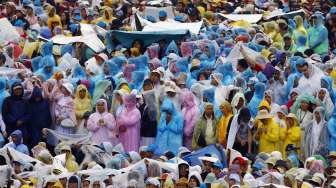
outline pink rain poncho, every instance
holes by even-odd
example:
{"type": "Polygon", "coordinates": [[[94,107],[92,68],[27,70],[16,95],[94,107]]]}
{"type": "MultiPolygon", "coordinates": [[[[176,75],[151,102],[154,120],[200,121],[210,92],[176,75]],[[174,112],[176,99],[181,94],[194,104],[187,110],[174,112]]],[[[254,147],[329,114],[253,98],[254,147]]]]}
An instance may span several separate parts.
{"type": "Polygon", "coordinates": [[[193,131],[199,117],[199,109],[198,109],[194,95],[189,91],[185,91],[181,96],[183,108],[182,107],[182,112],[184,119],[184,128],[183,133],[184,131],[183,141],[184,145],[189,149],[191,149],[192,139],[193,135],[193,131]]]}
{"type": "Polygon", "coordinates": [[[107,107],[107,103],[105,99],[99,99],[96,104],[100,103],[104,103],[104,107],[105,111],[103,113],[99,113],[97,108],[96,107],[96,112],[90,115],[89,120],[88,118],[87,128],[92,134],[92,142],[95,144],[100,144],[104,142],[109,142],[113,144],[114,145],[118,143],[116,136],[117,129],[116,128],[116,122],[114,116],[110,113],[108,111],[107,107]],[[98,123],[101,119],[103,120],[105,124],[103,126],[98,123]]]}
{"type": "Polygon", "coordinates": [[[124,101],[125,107],[118,117],[117,118],[117,124],[119,128],[119,137],[120,141],[123,145],[124,148],[126,152],[133,151],[138,151],[140,144],[140,131],[141,115],[140,111],[136,108],[136,96],[133,94],[129,94],[124,97],[124,101]]]}

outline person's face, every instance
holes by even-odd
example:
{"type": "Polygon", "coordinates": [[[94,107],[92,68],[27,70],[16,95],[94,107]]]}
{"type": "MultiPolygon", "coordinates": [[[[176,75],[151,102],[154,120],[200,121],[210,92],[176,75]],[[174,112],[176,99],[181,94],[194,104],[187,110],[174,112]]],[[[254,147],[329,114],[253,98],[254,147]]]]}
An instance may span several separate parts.
{"type": "Polygon", "coordinates": [[[189,173],[189,166],[185,165],[180,165],[179,168],[179,175],[182,177],[188,177],[189,173]]]}
{"type": "Polygon", "coordinates": [[[206,80],[206,78],[205,74],[200,74],[199,77],[199,81],[206,80]]]}
{"type": "Polygon", "coordinates": [[[274,73],[273,78],[274,76],[274,80],[279,80],[280,78],[280,71],[276,70],[274,73]]]}
{"type": "Polygon", "coordinates": [[[318,98],[322,101],[324,100],[326,94],[324,90],[320,90],[318,94],[318,98]]]}
{"type": "Polygon", "coordinates": [[[136,41],[133,46],[135,48],[139,49],[140,51],[141,47],[141,43],[138,41],[136,41]]]}
{"type": "Polygon", "coordinates": [[[213,107],[208,105],[209,106],[206,106],[205,110],[205,114],[207,117],[211,117],[213,114],[213,107]]]}
{"type": "Polygon", "coordinates": [[[197,178],[191,177],[189,181],[188,187],[190,188],[194,188],[198,187],[198,183],[196,179],[197,178]]]}
{"type": "Polygon", "coordinates": [[[265,95],[265,99],[270,105],[272,102],[272,97],[269,95],[265,95]]]}
{"type": "Polygon", "coordinates": [[[166,122],[170,122],[171,118],[172,118],[172,114],[170,112],[166,111],[166,122]]]}
{"type": "Polygon", "coordinates": [[[244,100],[241,96],[241,98],[239,98],[236,108],[239,109],[244,105],[244,100]]]}
{"type": "Polygon", "coordinates": [[[160,77],[157,73],[154,73],[150,74],[150,80],[154,83],[158,83],[160,81],[160,77]]]}
{"type": "Polygon", "coordinates": [[[153,89],[153,85],[151,84],[145,84],[143,87],[144,91],[148,91],[153,89]]]}
{"type": "Polygon", "coordinates": [[[110,74],[108,65],[106,64],[104,64],[103,69],[103,71],[105,75],[109,75],[110,74]]]}
{"type": "Polygon", "coordinates": [[[322,117],[321,116],[319,112],[315,112],[314,115],[317,122],[320,122],[322,117]]]}
{"type": "Polygon", "coordinates": [[[277,115],[279,119],[285,119],[285,115],[283,113],[279,112],[277,112],[277,115]]]}
{"type": "Polygon", "coordinates": [[[300,106],[303,111],[307,111],[309,107],[309,104],[307,102],[303,101],[302,101],[300,105],[300,106]]]}
{"type": "Polygon", "coordinates": [[[301,70],[305,77],[308,78],[309,78],[309,74],[310,76],[309,72],[308,65],[304,65],[304,67],[303,65],[301,70]]]}
{"type": "Polygon", "coordinates": [[[220,108],[221,111],[223,115],[225,115],[229,113],[229,109],[226,107],[221,105],[220,108]]]}
{"type": "Polygon", "coordinates": [[[79,96],[82,100],[86,95],[86,91],[87,90],[83,89],[79,91],[79,96]]]}
{"type": "Polygon", "coordinates": [[[212,167],[212,171],[217,177],[218,175],[221,171],[219,168],[215,167],[213,169],[212,167]]]}
{"type": "Polygon", "coordinates": [[[17,174],[21,173],[22,169],[21,171],[21,164],[17,162],[15,162],[14,165],[14,172],[17,174]]]}
{"type": "Polygon", "coordinates": [[[68,183],[68,188],[77,188],[78,187],[78,183],[76,182],[74,183],[68,183]]]}
{"type": "Polygon", "coordinates": [[[203,161],[204,169],[206,172],[211,172],[212,163],[208,161],[203,161]]]}
{"type": "Polygon", "coordinates": [[[11,136],[13,143],[18,144],[19,144],[19,140],[17,136],[18,135],[13,135],[11,136]]]}
{"type": "Polygon", "coordinates": [[[231,187],[235,185],[236,183],[236,181],[232,179],[230,179],[229,182],[229,187],[231,187]]]}
{"type": "Polygon", "coordinates": [[[92,187],[95,188],[100,188],[100,184],[97,180],[96,182],[94,182],[92,187]]]}
{"type": "Polygon", "coordinates": [[[287,124],[290,128],[291,127],[294,125],[294,120],[291,118],[286,118],[287,124]]]}
{"type": "Polygon", "coordinates": [[[292,100],[295,100],[298,95],[298,94],[294,92],[293,93],[292,92],[290,96],[292,100]]]}
{"type": "Polygon", "coordinates": [[[183,11],[183,4],[182,3],[178,3],[176,7],[176,10],[179,11],[183,11]]]}
{"type": "Polygon", "coordinates": [[[90,182],[88,181],[83,181],[82,183],[82,187],[85,188],[89,188],[90,184],[90,182]]]}
{"type": "Polygon", "coordinates": [[[98,102],[96,106],[99,113],[101,113],[105,112],[105,106],[104,102],[98,102]]]}
{"type": "Polygon", "coordinates": [[[61,184],[65,187],[67,183],[67,178],[66,177],[64,178],[60,178],[59,180],[61,184]]]}
{"type": "Polygon", "coordinates": [[[14,89],[14,95],[17,96],[21,96],[23,92],[23,90],[21,86],[20,88],[18,88],[14,89]]]}

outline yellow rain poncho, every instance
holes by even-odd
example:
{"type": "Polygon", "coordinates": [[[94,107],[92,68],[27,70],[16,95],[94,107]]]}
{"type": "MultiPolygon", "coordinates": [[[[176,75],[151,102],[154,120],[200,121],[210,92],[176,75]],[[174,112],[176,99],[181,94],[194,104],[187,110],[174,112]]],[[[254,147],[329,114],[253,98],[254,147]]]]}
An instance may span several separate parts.
{"type": "Polygon", "coordinates": [[[271,108],[269,104],[266,100],[262,100],[260,104],[259,105],[258,109],[261,110],[261,109],[265,109],[269,112],[271,112],[271,108]]]}
{"type": "Polygon", "coordinates": [[[56,11],[54,7],[52,6],[48,6],[47,9],[48,18],[47,22],[49,29],[53,30],[54,28],[53,29],[53,24],[55,24],[55,23],[62,28],[62,25],[60,17],[56,14],[56,11]]]}
{"type": "Polygon", "coordinates": [[[279,146],[280,130],[279,126],[275,121],[273,118],[268,118],[270,119],[267,119],[265,124],[260,121],[261,120],[256,120],[256,124],[257,128],[265,131],[260,131],[260,134],[255,136],[257,137],[256,138],[259,142],[259,148],[258,152],[260,153],[261,152],[270,153],[273,151],[279,151],[279,146]]]}
{"type": "Polygon", "coordinates": [[[264,24],[264,28],[265,32],[268,36],[269,37],[272,39],[273,43],[272,45],[278,47],[280,46],[282,49],[283,45],[283,39],[280,32],[279,33],[279,29],[278,26],[276,22],[272,21],[273,22],[267,22],[264,24]]]}
{"type": "Polygon", "coordinates": [[[76,90],[76,93],[74,101],[75,108],[75,112],[77,120],[80,119],[82,119],[85,113],[91,111],[92,108],[91,103],[91,97],[87,89],[84,85],[83,86],[82,84],[78,86],[76,90]],[[81,98],[79,92],[80,94],[80,90],[81,91],[83,90],[85,91],[85,95],[84,98],[81,98]]]}
{"type": "Polygon", "coordinates": [[[94,24],[96,24],[100,22],[104,22],[107,26],[108,25],[116,18],[114,16],[113,18],[112,9],[109,7],[105,6],[103,9],[103,16],[100,17],[93,21],[94,24]]]}
{"type": "MultiPolygon", "coordinates": [[[[300,130],[299,124],[296,118],[293,117],[292,119],[294,120],[294,125],[290,126],[287,122],[286,128],[285,129],[281,129],[280,134],[281,135],[280,138],[284,142],[282,150],[281,150],[283,157],[286,157],[286,149],[287,145],[292,144],[296,147],[300,148],[301,132],[301,128],[300,130]]],[[[295,116],[296,115],[292,114],[293,115],[295,116]]]]}
{"type": "Polygon", "coordinates": [[[220,105],[220,108],[224,110],[225,114],[223,114],[218,122],[217,126],[218,132],[218,142],[224,146],[226,146],[228,130],[230,120],[233,116],[233,111],[232,113],[231,105],[229,102],[225,101],[220,105]]]}

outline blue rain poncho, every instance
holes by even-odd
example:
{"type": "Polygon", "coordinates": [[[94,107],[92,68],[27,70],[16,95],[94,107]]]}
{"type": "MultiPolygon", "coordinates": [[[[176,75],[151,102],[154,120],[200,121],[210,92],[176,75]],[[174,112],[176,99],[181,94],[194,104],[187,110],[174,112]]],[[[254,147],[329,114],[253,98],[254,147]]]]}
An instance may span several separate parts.
{"type": "Polygon", "coordinates": [[[336,109],[335,107],[331,117],[328,122],[327,124],[328,128],[329,136],[330,134],[329,145],[329,150],[330,152],[335,151],[336,151],[336,109]]]}
{"type": "Polygon", "coordinates": [[[158,126],[158,130],[156,140],[156,145],[161,147],[158,148],[159,151],[160,149],[159,153],[163,153],[167,151],[172,151],[175,155],[177,154],[179,149],[182,145],[183,129],[183,118],[180,113],[176,111],[173,104],[170,100],[166,98],[163,102],[161,106],[161,113],[160,120],[158,126]],[[168,124],[166,121],[167,112],[171,113],[171,120],[168,124]]]}
{"type": "Polygon", "coordinates": [[[335,103],[336,97],[333,87],[333,81],[331,77],[329,76],[323,76],[321,79],[321,86],[322,88],[326,88],[328,91],[331,99],[333,103],[335,103]]]}
{"type": "Polygon", "coordinates": [[[9,94],[6,90],[6,79],[2,77],[0,77],[0,112],[2,112],[2,105],[5,98],[9,96],[9,94]]]}
{"type": "Polygon", "coordinates": [[[171,41],[169,45],[167,46],[165,54],[166,54],[167,57],[170,53],[174,53],[178,55],[179,53],[178,47],[177,46],[175,42],[176,41],[171,41]]]}
{"type": "Polygon", "coordinates": [[[251,115],[253,118],[256,117],[256,116],[258,112],[258,108],[260,104],[261,100],[262,101],[264,97],[265,88],[266,89],[264,84],[260,82],[259,82],[255,84],[255,89],[254,94],[251,100],[247,106],[250,111],[251,115]]]}
{"type": "Polygon", "coordinates": [[[317,12],[312,16],[316,16],[316,22],[314,26],[309,28],[308,31],[308,39],[309,47],[314,50],[314,52],[320,55],[327,54],[329,49],[328,31],[326,27],[324,26],[323,21],[324,18],[321,12],[317,12]]]}
{"type": "Polygon", "coordinates": [[[135,66],[135,70],[140,71],[149,71],[148,66],[148,64],[149,60],[147,56],[143,55],[133,58],[129,58],[128,60],[128,64],[134,64],[135,66]]]}
{"type": "Polygon", "coordinates": [[[217,66],[216,71],[217,72],[221,73],[223,75],[222,84],[226,86],[232,84],[235,76],[234,77],[234,73],[233,68],[231,63],[227,63],[223,64],[219,64],[221,65],[217,66]]]}
{"type": "Polygon", "coordinates": [[[136,71],[132,72],[132,79],[133,83],[131,85],[131,89],[136,89],[137,91],[141,91],[144,79],[147,74],[145,71],[136,71]]]}

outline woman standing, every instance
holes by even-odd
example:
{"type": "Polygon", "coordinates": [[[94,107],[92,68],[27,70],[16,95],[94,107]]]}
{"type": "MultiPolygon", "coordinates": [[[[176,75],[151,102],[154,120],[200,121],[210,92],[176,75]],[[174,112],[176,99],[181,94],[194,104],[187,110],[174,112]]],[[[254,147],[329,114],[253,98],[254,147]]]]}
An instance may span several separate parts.
{"type": "Polygon", "coordinates": [[[124,103],[125,107],[117,118],[117,125],[119,128],[119,134],[120,142],[123,144],[125,151],[129,152],[130,151],[138,151],[140,144],[140,133],[141,115],[140,111],[136,108],[137,100],[136,101],[136,96],[133,94],[129,94],[124,97],[124,103]]]}
{"type": "Polygon", "coordinates": [[[77,124],[74,106],[74,101],[72,97],[73,93],[73,87],[71,83],[66,83],[62,84],[60,88],[62,95],[57,101],[55,108],[56,123],[57,127],[56,130],[62,133],[69,134],[73,134],[75,131],[76,126],[77,128],[77,124]]]}
{"type": "Polygon", "coordinates": [[[195,150],[206,146],[211,144],[215,144],[217,140],[217,120],[215,119],[214,108],[212,104],[210,103],[205,103],[205,109],[202,117],[198,121],[194,131],[192,143],[192,149],[195,150]]]}
{"type": "Polygon", "coordinates": [[[181,116],[177,111],[174,106],[174,105],[170,99],[166,98],[163,102],[161,106],[161,112],[160,121],[158,125],[158,131],[156,139],[156,145],[161,147],[159,148],[162,152],[169,151],[170,151],[177,155],[179,149],[182,145],[183,129],[183,120],[181,116]]]}
{"type": "Polygon", "coordinates": [[[284,143],[281,149],[281,151],[284,159],[285,157],[286,159],[286,150],[287,146],[291,144],[298,148],[300,147],[301,133],[300,128],[296,115],[292,113],[289,113],[286,118],[286,127],[285,131],[281,131],[281,135],[280,137],[283,141],[284,143]]]}
{"type": "Polygon", "coordinates": [[[327,123],[325,120],[325,112],[324,108],[320,107],[317,107],[314,111],[313,116],[314,114],[313,122],[306,128],[306,132],[305,137],[304,139],[306,148],[305,149],[305,156],[308,157],[317,154],[323,155],[323,154],[327,155],[328,153],[328,149],[327,151],[329,140],[329,135],[327,129],[327,123]]]}
{"type": "Polygon", "coordinates": [[[183,145],[187,147],[189,149],[191,149],[192,143],[192,139],[194,128],[197,122],[198,118],[199,110],[196,104],[196,100],[192,92],[188,91],[186,93],[182,94],[181,99],[182,97],[182,112],[184,119],[184,124],[183,145]]]}
{"type": "Polygon", "coordinates": [[[74,98],[75,112],[78,126],[77,132],[85,132],[84,121],[84,114],[88,112],[91,112],[92,109],[91,104],[91,98],[87,88],[83,85],[82,84],[77,87],[75,99],[74,98]]]}
{"type": "Polygon", "coordinates": [[[40,88],[36,87],[34,87],[31,98],[30,99],[28,103],[29,115],[28,125],[28,130],[31,134],[31,136],[29,146],[33,147],[39,143],[42,139],[42,129],[45,128],[50,128],[52,123],[52,120],[50,111],[49,102],[45,99],[42,96],[42,92],[40,88]]]}
{"type": "Polygon", "coordinates": [[[251,128],[249,124],[251,117],[250,111],[246,108],[242,108],[239,112],[239,114],[235,115],[232,120],[232,122],[229,129],[227,143],[227,148],[234,149],[238,151],[244,156],[252,151],[252,133],[251,128]]]}
{"type": "Polygon", "coordinates": [[[105,99],[99,99],[96,104],[96,112],[90,115],[87,125],[88,130],[92,133],[92,139],[93,143],[99,145],[104,142],[109,142],[113,144],[111,145],[116,145],[118,142],[116,136],[116,123],[115,119],[112,114],[108,112],[107,103],[105,99]]]}
{"type": "Polygon", "coordinates": [[[232,108],[230,103],[226,101],[225,101],[220,105],[220,109],[222,113],[222,115],[219,121],[217,126],[218,132],[218,142],[221,144],[226,148],[228,132],[230,129],[230,127],[233,116],[232,108]]]}

